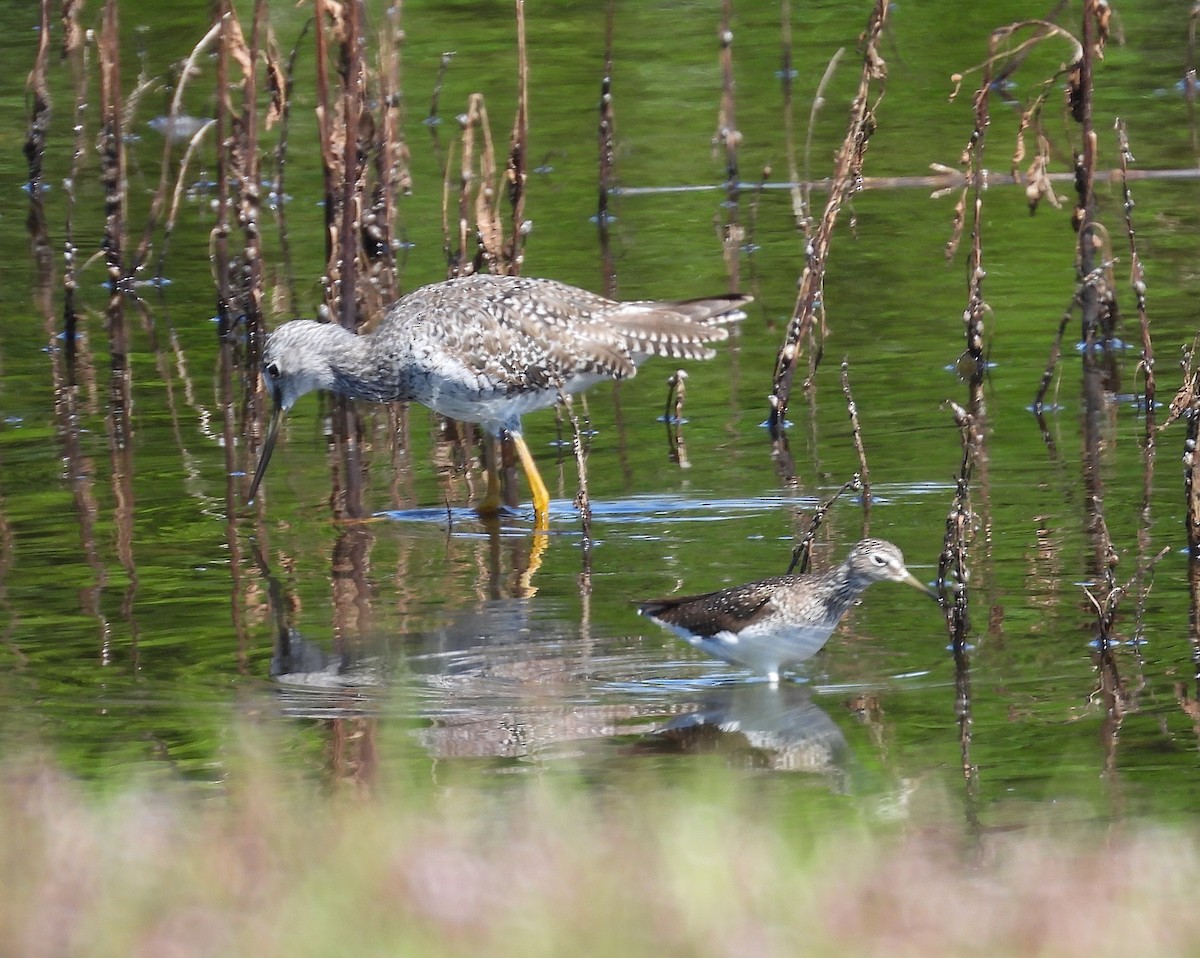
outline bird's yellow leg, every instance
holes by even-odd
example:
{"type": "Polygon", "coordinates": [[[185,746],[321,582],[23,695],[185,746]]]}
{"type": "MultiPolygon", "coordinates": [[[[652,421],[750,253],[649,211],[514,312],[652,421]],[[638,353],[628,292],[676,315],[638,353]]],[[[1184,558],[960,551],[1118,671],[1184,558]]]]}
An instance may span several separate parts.
{"type": "Polygon", "coordinates": [[[476,511],[483,515],[495,515],[501,511],[502,506],[501,487],[499,475],[500,441],[496,436],[487,435],[485,441],[487,445],[487,460],[486,464],[487,486],[484,499],[478,504],[476,511]]]}
{"type": "Polygon", "coordinates": [[[510,435],[529,482],[535,513],[535,531],[543,531],[549,528],[548,513],[550,501],[550,496],[527,445],[519,432],[511,431],[510,435]]]}

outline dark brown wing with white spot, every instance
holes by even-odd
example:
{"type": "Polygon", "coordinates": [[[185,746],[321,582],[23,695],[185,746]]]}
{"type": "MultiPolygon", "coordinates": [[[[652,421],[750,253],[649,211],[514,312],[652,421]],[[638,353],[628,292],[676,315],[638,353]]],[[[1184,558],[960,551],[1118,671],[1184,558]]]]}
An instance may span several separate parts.
{"type": "Polygon", "coordinates": [[[699,595],[646,600],[638,604],[638,613],[666,625],[683,628],[700,637],[709,637],[723,631],[737,633],[776,610],[771,600],[779,589],[794,583],[795,576],[780,576],[762,580],[727,589],[699,595]]]}

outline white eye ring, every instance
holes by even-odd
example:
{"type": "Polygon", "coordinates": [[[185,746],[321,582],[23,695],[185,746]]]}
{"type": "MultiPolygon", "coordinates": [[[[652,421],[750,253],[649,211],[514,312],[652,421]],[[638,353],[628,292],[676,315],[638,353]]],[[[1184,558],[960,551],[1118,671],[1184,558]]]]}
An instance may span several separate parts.
{"type": "Polygon", "coordinates": [[[872,562],[877,565],[882,566],[887,564],[887,561],[885,557],[878,553],[872,553],[870,557],[872,562]]]}

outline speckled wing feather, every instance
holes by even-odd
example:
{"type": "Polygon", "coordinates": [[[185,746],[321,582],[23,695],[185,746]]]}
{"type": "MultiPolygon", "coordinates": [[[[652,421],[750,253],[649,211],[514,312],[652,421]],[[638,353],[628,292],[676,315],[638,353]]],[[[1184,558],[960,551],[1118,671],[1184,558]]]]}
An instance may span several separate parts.
{"type": "Polygon", "coordinates": [[[637,362],[651,354],[687,359],[711,358],[713,351],[704,344],[727,338],[726,325],[743,317],[740,309],[750,298],[738,295],[673,303],[636,302],[622,303],[554,281],[532,278],[479,275],[419,289],[401,299],[392,310],[394,321],[430,342],[437,342],[478,376],[504,386],[506,392],[546,388],[581,375],[619,379],[635,374],[637,362]],[[442,321],[449,314],[455,322],[442,321]]]}
{"type": "Polygon", "coordinates": [[[771,600],[778,589],[794,583],[795,576],[778,576],[724,590],[698,595],[650,600],[639,603],[639,613],[664,624],[685,628],[697,636],[709,637],[724,631],[737,633],[773,611],[771,600]]]}
{"type": "Polygon", "coordinates": [[[446,356],[452,356],[483,380],[497,384],[498,393],[550,388],[584,371],[617,378],[633,373],[633,361],[617,336],[590,322],[596,310],[612,304],[606,299],[550,281],[490,276],[465,277],[450,284],[437,284],[411,292],[393,307],[394,320],[426,342],[435,342],[446,356]]]}

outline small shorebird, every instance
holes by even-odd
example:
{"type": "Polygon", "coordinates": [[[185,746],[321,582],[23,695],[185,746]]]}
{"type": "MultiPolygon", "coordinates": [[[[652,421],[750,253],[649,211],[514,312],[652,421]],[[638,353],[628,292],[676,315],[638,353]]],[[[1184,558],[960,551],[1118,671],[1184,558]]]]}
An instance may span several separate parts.
{"type": "Polygon", "coordinates": [[[885,580],[903,582],[931,595],[935,594],[907,571],[901,551],[892,542],[866,538],[855,545],[841,565],[827,572],[777,576],[702,595],[663,598],[639,603],[638,612],[683,637],[687,642],[722,660],[765,674],[772,683],[778,683],[781,668],[807,660],[820,650],[853,602],[872,583],[885,580]]]}
{"type": "MultiPolygon", "coordinates": [[[[572,286],[545,279],[488,275],[476,275],[428,285],[405,295],[392,306],[374,332],[358,335],[334,324],[299,319],[282,324],[267,339],[262,362],[263,375],[275,405],[248,498],[253,502],[271,456],[282,416],[303,394],[320,389],[374,402],[417,401],[452,419],[479,423],[492,438],[505,433],[512,439],[529,481],[538,528],[547,526],[549,495],[520,431],[521,414],[553,405],[563,394],[579,392],[602,380],[632,377],[641,361],[652,355],[681,359],[707,359],[715,355],[709,344],[727,339],[727,325],[742,319],[750,297],[737,294],[676,302],[614,301],[572,286]]],[[[500,509],[499,485],[494,468],[489,470],[487,495],[477,509],[483,514],[500,509]]]]}

